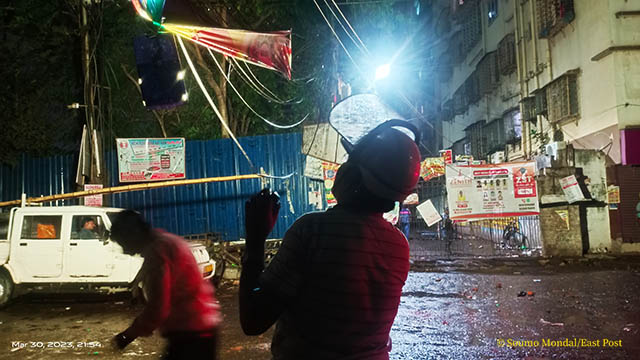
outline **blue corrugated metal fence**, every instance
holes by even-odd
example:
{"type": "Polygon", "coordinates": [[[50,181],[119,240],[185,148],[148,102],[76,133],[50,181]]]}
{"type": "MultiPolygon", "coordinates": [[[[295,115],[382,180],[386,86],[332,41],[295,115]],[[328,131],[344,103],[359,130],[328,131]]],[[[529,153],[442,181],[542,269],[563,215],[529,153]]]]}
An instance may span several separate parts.
{"type": "MultiPolygon", "coordinates": [[[[303,175],[305,157],[300,153],[302,137],[299,133],[239,138],[240,142],[257,168],[253,171],[244,157],[232,141],[227,139],[204,141],[187,141],[185,163],[188,179],[249,174],[259,171],[261,167],[270,175],[286,175],[294,173],[292,177],[286,180],[270,179],[265,183],[281,195],[280,216],[271,237],[282,237],[287,229],[300,215],[314,210],[308,201],[308,191],[312,181],[303,175]]],[[[212,232],[220,233],[225,240],[236,240],[244,235],[244,202],[263,187],[260,179],[252,179],[172,187],[107,195],[103,198],[106,206],[137,209],[155,226],[183,235],[212,232]]],[[[70,155],[36,159],[24,156],[16,167],[0,166],[0,201],[19,199],[23,191],[29,196],[47,195],[72,191],[76,171],[74,158],[70,155]]],[[[117,157],[115,153],[108,153],[105,160],[108,174],[108,186],[118,186],[117,157]]],[[[77,200],[59,201],[56,205],[77,205],[77,200]]]]}

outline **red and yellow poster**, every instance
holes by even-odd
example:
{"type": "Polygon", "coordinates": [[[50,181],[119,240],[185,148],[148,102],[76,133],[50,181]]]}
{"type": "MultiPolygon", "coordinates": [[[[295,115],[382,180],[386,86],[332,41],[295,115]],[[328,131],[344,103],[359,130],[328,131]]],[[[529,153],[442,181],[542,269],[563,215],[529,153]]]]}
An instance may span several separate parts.
{"type": "Polygon", "coordinates": [[[451,164],[453,163],[453,159],[452,150],[450,149],[446,150],[440,150],[440,154],[443,159],[445,164],[451,164]]]}
{"type": "Polygon", "coordinates": [[[422,177],[425,182],[433,178],[441,176],[445,174],[445,162],[444,158],[440,157],[434,158],[426,158],[422,161],[421,166],[420,176],[422,177]]]}
{"type": "Polygon", "coordinates": [[[466,220],[514,216],[535,215],[539,214],[539,208],[536,183],[534,174],[535,168],[535,162],[522,162],[520,163],[508,163],[480,165],[451,165],[446,168],[446,180],[448,195],[448,202],[451,220],[466,220]]]}
{"type": "Polygon", "coordinates": [[[322,162],[325,192],[325,196],[328,206],[333,206],[337,204],[337,201],[331,191],[332,188],[335,181],[336,173],[340,166],[341,165],[329,162],[322,162]]]}

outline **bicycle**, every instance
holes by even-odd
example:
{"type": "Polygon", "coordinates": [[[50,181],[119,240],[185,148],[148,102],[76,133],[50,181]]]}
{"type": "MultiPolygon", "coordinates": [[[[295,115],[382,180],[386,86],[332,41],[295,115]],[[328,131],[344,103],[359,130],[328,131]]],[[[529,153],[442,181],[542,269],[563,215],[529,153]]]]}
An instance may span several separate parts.
{"type": "Polygon", "coordinates": [[[503,231],[503,244],[510,248],[523,249],[528,248],[528,238],[523,233],[519,231],[514,220],[506,225],[503,231]]]}

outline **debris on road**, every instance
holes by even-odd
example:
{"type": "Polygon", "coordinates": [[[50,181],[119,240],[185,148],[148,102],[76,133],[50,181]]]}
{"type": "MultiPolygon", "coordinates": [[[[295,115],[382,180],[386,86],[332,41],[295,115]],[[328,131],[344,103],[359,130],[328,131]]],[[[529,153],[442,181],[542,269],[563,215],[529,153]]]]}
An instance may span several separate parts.
{"type": "Polygon", "coordinates": [[[564,326],[564,323],[557,323],[549,322],[541,318],[540,321],[543,325],[558,326],[564,326]]]}

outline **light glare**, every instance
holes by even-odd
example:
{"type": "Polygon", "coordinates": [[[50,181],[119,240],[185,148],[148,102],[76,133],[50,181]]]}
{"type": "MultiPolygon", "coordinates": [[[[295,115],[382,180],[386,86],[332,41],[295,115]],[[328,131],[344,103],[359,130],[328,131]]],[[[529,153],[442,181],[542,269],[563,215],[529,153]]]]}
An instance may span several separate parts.
{"type": "Polygon", "coordinates": [[[379,66],[376,70],[375,76],[375,80],[378,80],[383,79],[389,76],[390,72],[390,64],[386,64],[379,66]]]}

